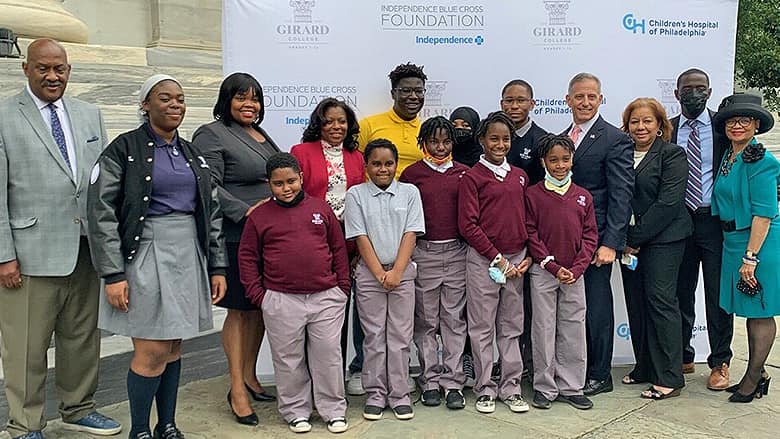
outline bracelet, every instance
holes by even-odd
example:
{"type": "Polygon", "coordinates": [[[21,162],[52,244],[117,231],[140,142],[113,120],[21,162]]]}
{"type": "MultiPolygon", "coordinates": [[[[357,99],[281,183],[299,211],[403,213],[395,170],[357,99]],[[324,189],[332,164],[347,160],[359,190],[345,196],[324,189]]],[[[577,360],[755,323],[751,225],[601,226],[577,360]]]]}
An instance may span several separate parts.
{"type": "Polygon", "coordinates": [[[540,265],[542,269],[545,269],[546,264],[550,262],[555,260],[554,256],[550,255],[546,257],[541,261],[540,265]]]}
{"type": "Polygon", "coordinates": [[[744,257],[742,259],[742,263],[746,265],[756,266],[759,262],[760,261],[756,258],[752,258],[744,257]]]}

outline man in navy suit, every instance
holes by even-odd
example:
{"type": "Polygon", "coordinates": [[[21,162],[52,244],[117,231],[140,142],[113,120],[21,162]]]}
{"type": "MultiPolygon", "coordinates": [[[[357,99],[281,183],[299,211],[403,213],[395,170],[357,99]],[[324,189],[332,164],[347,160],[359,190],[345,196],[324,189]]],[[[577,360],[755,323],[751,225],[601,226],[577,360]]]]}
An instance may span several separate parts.
{"type": "Polygon", "coordinates": [[[691,344],[692,330],[695,323],[695,294],[701,265],[704,283],[706,318],[710,353],[707,360],[710,371],[707,387],[712,390],[723,390],[729,386],[729,365],[733,354],[730,347],[733,336],[733,317],[720,308],[720,285],[721,257],[723,242],[719,218],[711,215],[710,202],[715,179],[724,154],[728,146],[728,139],[722,134],[713,129],[711,118],[716,114],[705,106],[712,93],[708,75],[700,69],[693,68],[679,74],[675,95],[681,105],[681,114],[671,119],[673,130],[671,141],[679,145],[689,153],[693,142],[699,140],[700,160],[689,160],[690,170],[686,206],[694,224],[694,234],[687,239],[685,252],[678,279],[677,293],[683,318],[682,332],[683,354],[683,373],[694,373],[695,352],[691,344]],[[696,135],[692,136],[695,127],[696,135]],[[701,196],[691,196],[695,193],[701,196]]]}
{"type": "Polygon", "coordinates": [[[583,187],[592,194],[599,234],[599,245],[591,265],[585,273],[587,348],[588,365],[584,395],[590,395],[612,391],[611,365],[614,335],[613,297],[610,282],[612,267],[618,253],[623,250],[633,190],[634,179],[632,143],[624,132],[607,122],[599,115],[598,110],[603,100],[600,79],[589,73],[579,73],[570,80],[566,101],[572,113],[573,122],[564,133],[572,138],[576,147],[572,171],[574,183],[583,187]]]}

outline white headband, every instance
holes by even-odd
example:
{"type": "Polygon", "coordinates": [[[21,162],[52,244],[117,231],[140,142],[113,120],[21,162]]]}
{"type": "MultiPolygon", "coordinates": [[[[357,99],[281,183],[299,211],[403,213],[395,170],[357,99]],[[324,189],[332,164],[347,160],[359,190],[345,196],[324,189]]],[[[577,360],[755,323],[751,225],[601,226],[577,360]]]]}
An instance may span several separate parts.
{"type": "Polygon", "coordinates": [[[171,76],[166,74],[156,74],[148,78],[142,85],[139,94],[139,108],[138,113],[139,117],[142,122],[146,120],[146,113],[143,109],[143,104],[147,99],[150,92],[156,85],[163,81],[169,80],[174,82],[181,87],[181,85],[178,80],[171,76]]]}

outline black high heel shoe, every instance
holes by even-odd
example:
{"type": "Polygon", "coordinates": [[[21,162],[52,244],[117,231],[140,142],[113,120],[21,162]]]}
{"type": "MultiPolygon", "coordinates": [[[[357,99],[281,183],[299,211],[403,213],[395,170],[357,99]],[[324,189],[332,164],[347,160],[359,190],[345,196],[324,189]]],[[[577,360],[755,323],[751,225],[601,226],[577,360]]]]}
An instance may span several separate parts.
{"type": "MultiPolygon", "coordinates": [[[[765,369],[762,369],[761,374],[761,378],[765,380],[766,380],[766,391],[764,395],[768,394],[768,390],[769,382],[771,378],[768,374],[765,369]]],[[[740,383],[730,386],[724,390],[728,393],[734,393],[739,389],[740,383]]]]}
{"type": "Polygon", "coordinates": [[[230,409],[236,420],[239,424],[246,425],[255,426],[259,424],[259,420],[257,414],[253,411],[250,415],[244,416],[239,416],[233,408],[231,400],[231,391],[229,390],[227,397],[227,401],[230,409]]]}
{"type": "Polygon", "coordinates": [[[729,398],[729,402],[740,403],[749,403],[753,401],[753,399],[759,399],[768,393],[769,382],[771,381],[771,378],[766,378],[762,377],[757,384],[755,390],[749,394],[743,395],[737,389],[729,398]]]}
{"type": "Polygon", "coordinates": [[[261,402],[271,402],[276,401],[276,397],[273,395],[268,393],[264,390],[263,392],[257,392],[252,389],[249,385],[245,383],[245,387],[250,396],[256,401],[261,402]]]}

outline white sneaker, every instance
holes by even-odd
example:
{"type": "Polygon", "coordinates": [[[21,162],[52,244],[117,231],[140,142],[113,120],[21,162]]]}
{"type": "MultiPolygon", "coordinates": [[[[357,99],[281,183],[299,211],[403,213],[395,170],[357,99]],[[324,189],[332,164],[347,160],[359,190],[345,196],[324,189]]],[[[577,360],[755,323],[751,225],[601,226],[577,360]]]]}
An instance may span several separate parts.
{"type": "Polygon", "coordinates": [[[330,420],[327,424],[327,428],[329,432],[334,433],[342,433],[348,430],[348,425],[347,421],[345,417],[338,417],[330,420]]]}
{"type": "Polygon", "coordinates": [[[495,399],[487,395],[484,395],[477,398],[476,402],[475,407],[478,412],[487,414],[495,412],[495,399]]]}
{"type": "Polygon", "coordinates": [[[362,385],[362,378],[361,376],[362,372],[357,372],[352,374],[348,380],[346,390],[348,395],[357,396],[363,395],[366,393],[362,385]]]}
{"type": "Polygon", "coordinates": [[[306,433],[311,431],[312,427],[308,419],[304,418],[297,418],[291,421],[290,421],[288,425],[290,430],[295,433],[306,433]]]}
{"type": "Polygon", "coordinates": [[[528,403],[524,400],[520,394],[515,394],[503,400],[503,401],[509,408],[513,412],[518,413],[527,412],[529,411],[529,407],[528,403]]]}

